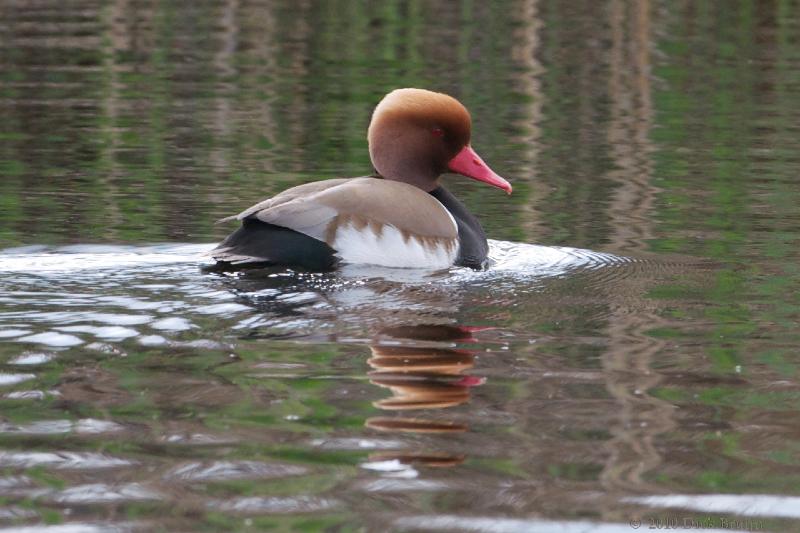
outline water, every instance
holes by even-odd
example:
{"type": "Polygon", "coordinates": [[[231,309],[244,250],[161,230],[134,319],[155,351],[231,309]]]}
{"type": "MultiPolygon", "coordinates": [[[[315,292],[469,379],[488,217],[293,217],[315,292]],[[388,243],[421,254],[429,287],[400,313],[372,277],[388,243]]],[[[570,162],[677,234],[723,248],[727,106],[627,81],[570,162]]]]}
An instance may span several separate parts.
{"type": "Polygon", "coordinates": [[[0,6],[0,415],[0,531],[146,531],[285,530],[632,531],[632,527],[789,531],[800,528],[798,378],[800,191],[796,150],[800,119],[800,8],[795,1],[717,3],[585,1],[244,3],[234,0],[150,5],[127,1],[65,3],[46,0],[0,6]],[[288,186],[322,178],[363,175],[370,171],[364,136],[371,109],[385,92],[401,85],[440,89],[458,96],[473,112],[474,147],[515,186],[511,198],[474,182],[447,177],[447,185],[481,218],[491,238],[492,267],[483,272],[399,270],[353,265],[331,274],[301,274],[276,268],[236,275],[203,273],[204,253],[234,227],[213,222],[288,186]]]}

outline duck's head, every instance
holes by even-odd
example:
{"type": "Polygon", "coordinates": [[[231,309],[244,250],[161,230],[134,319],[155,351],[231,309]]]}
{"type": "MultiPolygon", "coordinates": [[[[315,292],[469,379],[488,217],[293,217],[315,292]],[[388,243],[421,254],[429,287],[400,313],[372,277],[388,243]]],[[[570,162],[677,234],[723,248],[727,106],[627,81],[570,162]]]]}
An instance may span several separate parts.
{"type": "Polygon", "coordinates": [[[481,181],[502,189],[510,194],[513,188],[506,180],[490,169],[470,146],[471,128],[471,119],[468,111],[458,100],[445,94],[420,89],[406,88],[392,91],[384,97],[374,110],[368,133],[369,151],[373,165],[379,174],[385,178],[409,183],[429,192],[438,187],[441,174],[450,171],[481,181]]]}

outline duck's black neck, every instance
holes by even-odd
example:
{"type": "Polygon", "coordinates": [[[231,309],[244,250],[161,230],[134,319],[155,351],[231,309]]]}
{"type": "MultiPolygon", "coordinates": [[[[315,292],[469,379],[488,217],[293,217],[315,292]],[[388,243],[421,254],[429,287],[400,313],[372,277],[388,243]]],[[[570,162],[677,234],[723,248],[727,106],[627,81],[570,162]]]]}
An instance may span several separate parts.
{"type": "Polygon", "coordinates": [[[485,233],[479,222],[455,196],[440,185],[429,193],[435,198],[449,211],[457,223],[460,243],[459,254],[455,264],[459,266],[465,266],[476,269],[482,269],[486,267],[488,254],[488,245],[485,233]]]}

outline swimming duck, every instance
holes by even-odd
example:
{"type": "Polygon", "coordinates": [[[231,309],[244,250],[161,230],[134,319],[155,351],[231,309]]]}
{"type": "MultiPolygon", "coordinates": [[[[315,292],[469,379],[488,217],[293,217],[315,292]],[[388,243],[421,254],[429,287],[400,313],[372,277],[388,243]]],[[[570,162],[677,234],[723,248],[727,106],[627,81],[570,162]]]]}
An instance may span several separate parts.
{"type": "Polygon", "coordinates": [[[455,265],[479,269],[486,267],[488,250],[486,236],[479,222],[458,199],[440,184],[441,174],[450,171],[478,180],[511,193],[511,185],[492,170],[470,146],[471,118],[466,108],[452,96],[422,89],[407,88],[395,90],[386,95],[375,108],[367,132],[370,158],[376,171],[374,176],[325,180],[296,186],[258,203],[238,214],[221,220],[239,220],[243,224],[209,253],[221,265],[280,265],[315,270],[328,270],[342,263],[360,263],[391,267],[439,269],[455,265]]]}

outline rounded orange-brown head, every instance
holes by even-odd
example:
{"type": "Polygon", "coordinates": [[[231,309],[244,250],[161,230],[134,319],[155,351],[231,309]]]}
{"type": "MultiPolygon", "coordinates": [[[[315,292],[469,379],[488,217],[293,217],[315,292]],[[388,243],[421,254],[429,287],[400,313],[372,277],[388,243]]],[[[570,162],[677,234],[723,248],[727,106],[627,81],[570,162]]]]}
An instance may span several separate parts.
{"type": "Polygon", "coordinates": [[[503,189],[510,194],[512,189],[509,183],[490,169],[470,146],[471,120],[468,110],[457,100],[449,95],[420,89],[406,88],[392,91],[383,98],[374,111],[368,131],[369,152],[374,167],[383,178],[410,183],[428,192],[437,187],[440,175],[449,170],[503,189]]]}

